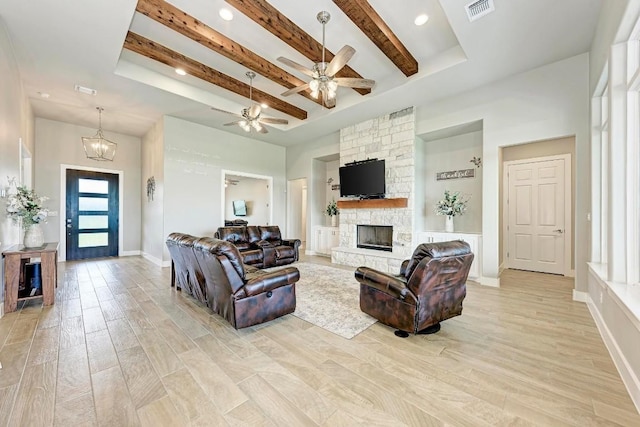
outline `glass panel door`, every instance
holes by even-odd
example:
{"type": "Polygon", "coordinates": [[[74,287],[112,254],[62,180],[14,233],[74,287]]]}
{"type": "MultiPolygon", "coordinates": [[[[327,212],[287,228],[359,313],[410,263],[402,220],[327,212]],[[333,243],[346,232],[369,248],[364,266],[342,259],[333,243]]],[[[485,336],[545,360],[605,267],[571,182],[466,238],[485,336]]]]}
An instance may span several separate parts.
{"type": "Polygon", "coordinates": [[[67,170],[67,209],[66,214],[67,248],[67,260],[114,256],[118,256],[118,229],[119,225],[118,190],[118,175],[88,171],[72,170],[67,170]]]}

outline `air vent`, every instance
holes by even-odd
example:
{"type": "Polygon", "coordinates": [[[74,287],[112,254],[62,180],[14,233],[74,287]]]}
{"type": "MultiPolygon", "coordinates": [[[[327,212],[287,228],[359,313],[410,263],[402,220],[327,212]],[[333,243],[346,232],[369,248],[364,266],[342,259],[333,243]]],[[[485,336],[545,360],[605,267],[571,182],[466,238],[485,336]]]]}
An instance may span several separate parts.
{"type": "Polygon", "coordinates": [[[466,5],[465,7],[468,17],[471,22],[476,20],[494,11],[495,9],[493,0],[478,0],[473,2],[466,5]]]}
{"type": "Polygon", "coordinates": [[[74,88],[75,91],[85,94],[89,95],[93,95],[93,96],[97,95],[97,90],[82,86],[78,85],[75,85],[74,88]]]}

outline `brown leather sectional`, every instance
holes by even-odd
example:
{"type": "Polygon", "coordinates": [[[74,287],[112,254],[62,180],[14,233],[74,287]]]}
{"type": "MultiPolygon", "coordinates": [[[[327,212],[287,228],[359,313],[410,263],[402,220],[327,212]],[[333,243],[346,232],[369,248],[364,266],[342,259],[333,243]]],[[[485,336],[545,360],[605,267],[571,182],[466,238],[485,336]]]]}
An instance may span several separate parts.
{"type": "Polygon", "coordinates": [[[259,324],[293,312],[296,306],[295,284],[299,279],[299,271],[294,267],[287,267],[274,272],[266,272],[244,264],[238,248],[229,242],[209,237],[198,238],[184,233],[171,233],[168,237],[166,243],[172,258],[172,285],[187,292],[206,305],[215,313],[223,317],[237,329],[259,324]]]}
{"type": "Polygon", "coordinates": [[[278,226],[232,226],[230,227],[219,227],[215,234],[215,238],[233,243],[239,250],[245,264],[260,268],[266,268],[289,264],[299,260],[299,249],[301,242],[299,239],[283,239],[280,230],[278,226]]]}

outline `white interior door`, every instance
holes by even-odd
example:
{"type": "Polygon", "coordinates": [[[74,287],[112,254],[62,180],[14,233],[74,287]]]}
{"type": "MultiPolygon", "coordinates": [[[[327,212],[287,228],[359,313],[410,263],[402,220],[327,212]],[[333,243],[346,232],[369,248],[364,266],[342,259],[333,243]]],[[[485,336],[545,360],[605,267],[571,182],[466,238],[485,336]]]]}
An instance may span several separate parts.
{"type": "Polygon", "coordinates": [[[516,163],[508,166],[508,197],[507,202],[508,216],[507,233],[508,237],[507,266],[511,268],[557,274],[565,274],[565,264],[566,226],[571,224],[565,224],[565,159],[535,161],[528,163],[516,163]]]}

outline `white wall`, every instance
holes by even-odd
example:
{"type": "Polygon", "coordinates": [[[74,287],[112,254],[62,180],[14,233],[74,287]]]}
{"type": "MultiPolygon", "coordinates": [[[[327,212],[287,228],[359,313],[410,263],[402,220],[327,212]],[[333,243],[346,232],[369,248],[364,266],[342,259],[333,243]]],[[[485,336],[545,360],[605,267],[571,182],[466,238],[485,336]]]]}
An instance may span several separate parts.
{"type": "MultiPolygon", "coordinates": [[[[19,140],[23,142],[32,154],[33,153],[34,139],[33,132],[34,122],[32,110],[23,89],[17,64],[8,34],[4,23],[0,16],[0,173],[0,187],[5,188],[8,184],[7,176],[19,178],[20,174],[20,159],[19,140]]],[[[8,219],[4,208],[5,200],[0,198],[0,246],[15,244],[21,241],[22,233],[17,226],[8,219]]],[[[0,318],[3,314],[4,300],[4,278],[3,263],[0,263],[0,318]]]]}
{"type": "Polygon", "coordinates": [[[463,197],[468,198],[467,212],[454,218],[455,232],[480,232],[482,228],[482,167],[478,168],[469,160],[475,157],[482,157],[482,132],[478,131],[422,143],[424,152],[424,172],[420,177],[424,185],[424,203],[421,217],[417,219],[417,226],[420,230],[443,231],[444,227],[445,217],[436,215],[434,210],[437,202],[442,199],[446,189],[452,192],[459,191],[463,197]],[[436,172],[453,171],[462,169],[474,169],[476,175],[472,178],[465,178],[436,181],[436,172]]]}
{"type": "MultiPolygon", "coordinates": [[[[340,196],[340,190],[332,190],[332,185],[340,184],[339,175],[340,160],[336,160],[334,161],[327,161],[325,167],[326,165],[325,180],[325,209],[328,204],[333,200],[339,200],[340,196]],[[327,184],[327,180],[333,179],[332,180],[331,184],[327,184]]],[[[330,222],[330,217],[327,217],[328,226],[330,222]]]]}
{"type": "MultiPolygon", "coordinates": [[[[284,229],[286,208],[285,148],[218,130],[172,117],[166,116],[164,120],[164,211],[163,240],[170,232],[183,232],[198,236],[212,236],[218,227],[224,225],[224,220],[220,206],[224,185],[222,181],[222,169],[273,177],[273,213],[274,223],[284,229]]],[[[171,260],[165,247],[164,248],[163,261],[171,260]]]]}
{"type": "Polygon", "coordinates": [[[303,144],[299,144],[286,148],[286,166],[287,180],[307,178],[307,221],[305,241],[311,242],[311,235],[313,227],[319,225],[328,225],[329,221],[324,213],[326,208],[326,170],[325,162],[316,159],[338,154],[340,150],[339,133],[337,132],[303,144]]]}
{"type": "MultiPolygon", "coordinates": [[[[64,221],[65,209],[65,201],[61,199],[61,164],[83,168],[107,169],[111,171],[122,171],[123,205],[123,218],[120,218],[120,225],[123,230],[123,240],[122,245],[124,253],[135,254],[141,251],[141,139],[137,137],[105,131],[103,136],[118,144],[114,162],[103,162],[87,159],[81,140],[81,136],[94,136],[97,128],[89,128],[37,117],[35,130],[36,140],[36,153],[34,166],[35,176],[35,189],[38,194],[49,197],[46,207],[58,212],[58,217],[51,217],[43,228],[46,241],[61,241],[66,236],[60,236],[61,221],[64,221]]],[[[62,259],[64,254],[58,256],[62,259]]]]}
{"type": "Polygon", "coordinates": [[[587,225],[586,216],[589,209],[589,136],[588,53],[541,67],[482,87],[469,92],[420,107],[417,111],[417,135],[483,119],[483,192],[483,221],[482,225],[483,241],[483,276],[498,285],[499,251],[499,170],[501,166],[499,148],[520,143],[575,135],[576,141],[577,188],[576,201],[576,290],[586,290],[586,264],[588,253],[587,225]]]}
{"type": "Polygon", "coordinates": [[[161,264],[165,239],[163,231],[164,203],[164,119],[161,119],[149,130],[142,140],[142,170],[140,196],[142,200],[142,252],[144,256],[157,264],[161,264]],[[152,202],[148,199],[146,193],[146,185],[148,178],[154,177],[156,188],[152,202]]]}

